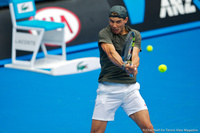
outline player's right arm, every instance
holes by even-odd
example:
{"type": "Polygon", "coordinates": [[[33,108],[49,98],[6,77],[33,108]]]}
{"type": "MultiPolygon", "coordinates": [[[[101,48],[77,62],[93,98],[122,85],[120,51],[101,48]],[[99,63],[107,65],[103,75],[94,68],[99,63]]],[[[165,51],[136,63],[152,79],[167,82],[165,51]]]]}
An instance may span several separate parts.
{"type": "MultiPolygon", "coordinates": [[[[122,68],[122,66],[124,63],[121,57],[116,50],[113,44],[103,43],[101,43],[101,47],[103,50],[107,55],[110,60],[117,66],[121,68],[122,68]]],[[[133,66],[131,66],[128,64],[127,63],[125,67],[127,72],[129,73],[133,73],[132,70],[133,70],[133,66]]]]}
{"type": "MultiPolygon", "coordinates": [[[[124,63],[121,57],[116,50],[113,44],[112,45],[112,40],[109,38],[112,38],[110,33],[106,28],[104,29],[99,32],[99,36],[98,43],[99,45],[102,49],[107,55],[109,59],[110,59],[113,64],[121,68],[122,68],[122,67],[124,63]]],[[[133,74],[133,66],[131,66],[128,64],[126,64],[125,67],[126,72],[130,74],[133,74]]]]}

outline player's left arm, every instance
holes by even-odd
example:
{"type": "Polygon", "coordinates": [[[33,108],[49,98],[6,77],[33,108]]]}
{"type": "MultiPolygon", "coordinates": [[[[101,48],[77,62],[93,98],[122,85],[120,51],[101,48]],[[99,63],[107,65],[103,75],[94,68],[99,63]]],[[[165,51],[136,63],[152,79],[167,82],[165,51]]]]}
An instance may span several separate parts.
{"type": "Polygon", "coordinates": [[[133,48],[132,55],[132,59],[131,59],[133,67],[133,74],[134,76],[137,75],[138,71],[137,68],[139,67],[140,61],[139,53],[141,50],[141,39],[142,41],[141,35],[139,31],[135,31],[135,44],[133,48]]]}
{"type": "Polygon", "coordinates": [[[134,67],[135,65],[137,69],[138,68],[140,61],[139,63],[140,59],[139,55],[140,49],[138,47],[134,47],[133,49],[132,56],[132,64],[134,67]]]}
{"type": "Polygon", "coordinates": [[[140,49],[138,47],[134,47],[133,50],[132,55],[132,60],[131,58],[132,62],[133,69],[128,71],[132,72],[130,73],[133,74],[135,77],[138,73],[138,71],[137,67],[138,69],[140,59],[139,56],[140,49]]]}
{"type": "Polygon", "coordinates": [[[140,62],[138,61],[140,61],[139,54],[141,50],[141,42],[142,38],[140,32],[136,30],[135,30],[134,34],[135,32],[135,44],[133,48],[132,57],[131,61],[132,61],[133,66],[137,66],[135,67],[138,68],[140,62]]]}

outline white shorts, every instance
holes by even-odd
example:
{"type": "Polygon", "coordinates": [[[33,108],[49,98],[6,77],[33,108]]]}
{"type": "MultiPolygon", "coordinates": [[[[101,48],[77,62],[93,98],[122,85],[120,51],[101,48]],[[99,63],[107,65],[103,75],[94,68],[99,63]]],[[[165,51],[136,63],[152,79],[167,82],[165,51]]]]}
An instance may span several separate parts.
{"type": "Polygon", "coordinates": [[[146,110],[147,108],[145,102],[141,96],[139,91],[140,87],[140,85],[139,83],[131,84],[125,84],[111,83],[105,82],[103,83],[99,83],[99,85],[97,91],[97,96],[95,104],[95,106],[92,119],[104,121],[113,121],[116,110],[121,106],[128,116],[142,110],[146,110]]]}

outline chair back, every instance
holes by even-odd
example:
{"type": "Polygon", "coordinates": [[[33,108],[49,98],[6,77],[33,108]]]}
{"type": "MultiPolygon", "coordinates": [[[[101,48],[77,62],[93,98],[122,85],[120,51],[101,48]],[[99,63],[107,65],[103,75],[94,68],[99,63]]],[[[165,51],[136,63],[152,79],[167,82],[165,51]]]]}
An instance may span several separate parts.
{"type": "Polygon", "coordinates": [[[11,2],[13,6],[13,9],[16,21],[17,20],[27,18],[28,18],[35,15],[36,13],[36,9],[34,0],[10,0],[10,4],[11,2]]]}

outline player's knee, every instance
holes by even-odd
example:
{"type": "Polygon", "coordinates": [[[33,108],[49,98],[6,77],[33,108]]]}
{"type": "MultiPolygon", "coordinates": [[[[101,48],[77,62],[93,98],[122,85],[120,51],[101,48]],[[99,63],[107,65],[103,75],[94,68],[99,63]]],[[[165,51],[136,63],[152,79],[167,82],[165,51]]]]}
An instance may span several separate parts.
{"type": "Polygon", "coordinates": [[[104,133],[106,128],[107,122],[108,121],[104,121],[94,120],[92,122],[91,133],[104,133]]]}
{"type": "Polygon", "coordinates": [[[153,129],[153,126],[150,122],[147,126],[148,129],[153,129]]]}
{"type": "Polygon", "coordinates": [[[152,124],[150,123],[146,123],[143,127],[142,129],[143,133],[154,133],[154,129],[152,124]]]}
{"type": "Polygon", "coordinates": [[[106,129],[99,126],[94,126],[93,128],[92,126],[91,133],[104,133],[105,130],[106,129]]]}
{"type": "Polygon", "coordinates": [[[104,133],[104,130],[98,129],[91,129],[91,133],[104,133]]]}

